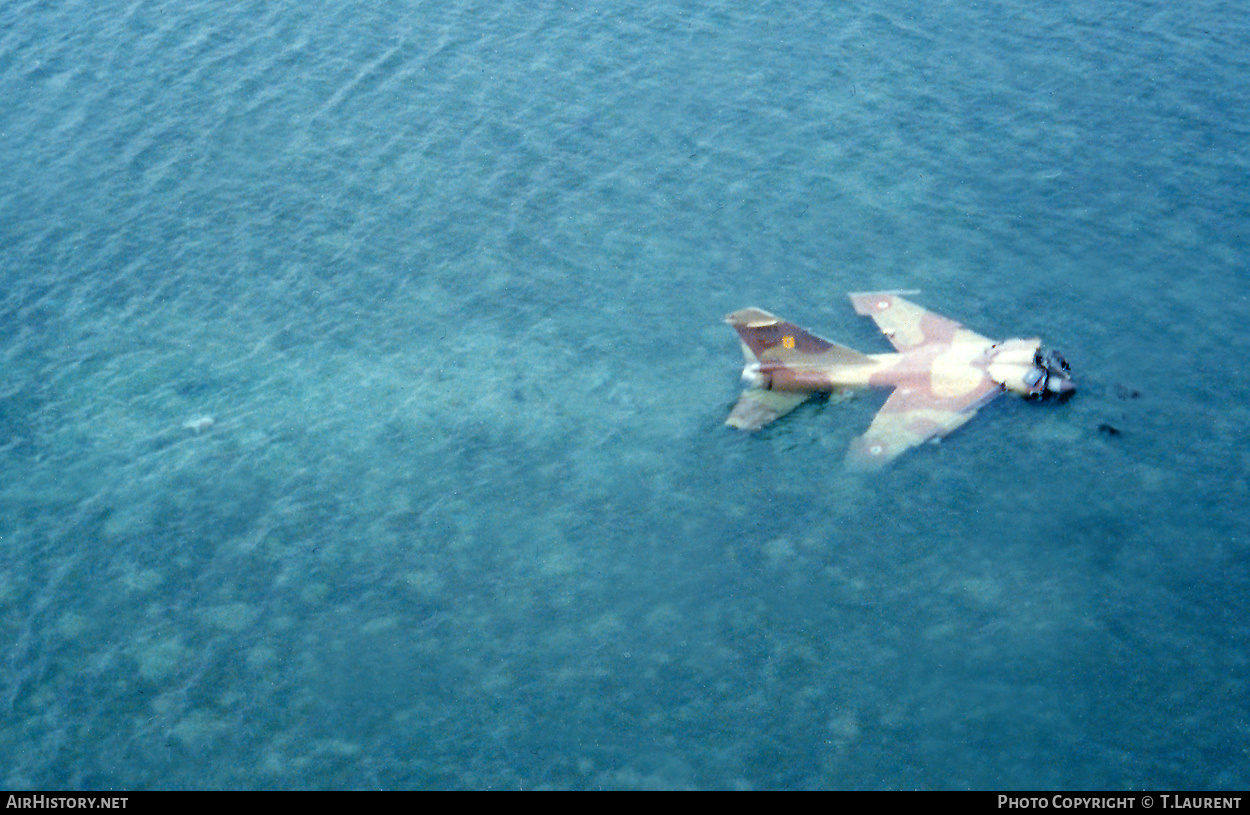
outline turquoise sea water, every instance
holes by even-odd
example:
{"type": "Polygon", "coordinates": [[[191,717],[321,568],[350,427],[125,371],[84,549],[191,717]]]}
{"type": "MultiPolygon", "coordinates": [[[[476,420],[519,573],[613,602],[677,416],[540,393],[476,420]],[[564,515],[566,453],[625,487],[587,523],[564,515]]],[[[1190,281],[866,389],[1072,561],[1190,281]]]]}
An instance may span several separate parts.
{"type": "Polygon", "coordinates": [[[976,787],[1243,788],[1249,784],[1250,360],[1250,16],[1225,2],[552,2],[22,1],[0,4],[0,763],[5,787],[815,788],[976,787]],[[720,426],[736,396],[741,357],[724,313],[757,304],[865,352],[889,349],[844,293],[877,288],[921,288],[916,300],[994,337],[1041,335],[1068,355],[1082,390],[1061,407],[999,399],[942,444],[918,449],[875,477],[844,474],[840,457],[882,398],[809,406],[753,437],[720,426]]]}

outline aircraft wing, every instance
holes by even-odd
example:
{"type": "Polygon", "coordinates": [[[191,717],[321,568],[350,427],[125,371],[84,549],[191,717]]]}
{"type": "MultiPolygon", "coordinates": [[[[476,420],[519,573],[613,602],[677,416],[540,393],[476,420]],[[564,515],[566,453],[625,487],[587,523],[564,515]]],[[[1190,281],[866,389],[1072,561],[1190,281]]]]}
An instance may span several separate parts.
{"type": "Polygon", "coordinates": [[[1004,391],[1000,384],[986,376],[975,388],[955,396],[941,397],[927,389],[906,385],[896,388],[876,415],[867,432],[853,441],[848,451],[847,462],[852,468],[864,470],[877,469],[907,450],[930,439],[944,437],[970,419],[980,407],[1004,391]]]}
{"type": "Polygon", "coordinates": [[[811,392],[797,391],[775,391],[758,388],[750,388],[743,391],[739,399],[726,421],[727,425],[747,431],[756,430],[789,413],[811,396],[811,392]]]}
{"type": "Polygon", "coordinates": [[[988,346],[992,341],[966,329],[959,323],[925,309],[892,292],[851,293],[850,298],[858,314],[872,317],[879,328],[899,352],[903,352],[932,343],[950,344],[958,338],[962,341],[984,341],[988,346]]]}

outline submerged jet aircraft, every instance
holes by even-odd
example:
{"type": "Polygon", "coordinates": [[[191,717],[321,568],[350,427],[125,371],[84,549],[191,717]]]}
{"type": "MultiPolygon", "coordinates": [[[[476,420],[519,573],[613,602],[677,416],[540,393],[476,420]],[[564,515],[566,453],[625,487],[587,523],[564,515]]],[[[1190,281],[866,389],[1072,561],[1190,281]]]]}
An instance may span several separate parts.
{"type": "Polygon", "coordinates": [[[758,308],[735,311],[724,319],[738,331],[746,363],[741,376],[746,387],[725,424],[745,430],[756,430],[793,410],[814,393],[874,387],[894,389],[864,435],[851,442],[846,462],[855,469],[876,469],[928,439],[944,437],[970,419],[980,407],[1004,391],[1031,398],[1066,397],[1076,390],[1067,363],[1058,352],[1045,353],[1039,339],[1013,339],[997,342],[968,330],[956,322],[926,310],[899,295],[916,292],[870,292],[849,295],[858,314],[870,316],[899,353],[866,355],[823,339],[758,308]]]}

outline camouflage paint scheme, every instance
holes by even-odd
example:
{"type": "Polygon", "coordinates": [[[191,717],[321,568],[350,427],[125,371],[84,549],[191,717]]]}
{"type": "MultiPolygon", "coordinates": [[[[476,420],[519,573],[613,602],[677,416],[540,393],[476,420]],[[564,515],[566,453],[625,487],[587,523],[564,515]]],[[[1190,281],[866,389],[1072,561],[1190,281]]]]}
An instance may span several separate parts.
{"type": "Polygon", "coordinates": [[[1074,389],[1067,363],[1055,352],[1044,356],[1039,339],[1015,339],[996,342],[912,303],[895,292],[851,293],[850,298],[858,314],[871,316],[898,353],[867,355],[830,342],[758,308],[743,309],[725,317],[740,335],[745,361],[743,380],[747,386],[725,424],[748,431],[757,429],[788,413],[816,392],[834,392],[873,387],[893,390],[865,433],[852,442],[846,462],[856,469],[877,469],[925,440],[943,437],[970,419],[981,406],[1006,390],[1025,397],[1068,396],[1074,389]]]}

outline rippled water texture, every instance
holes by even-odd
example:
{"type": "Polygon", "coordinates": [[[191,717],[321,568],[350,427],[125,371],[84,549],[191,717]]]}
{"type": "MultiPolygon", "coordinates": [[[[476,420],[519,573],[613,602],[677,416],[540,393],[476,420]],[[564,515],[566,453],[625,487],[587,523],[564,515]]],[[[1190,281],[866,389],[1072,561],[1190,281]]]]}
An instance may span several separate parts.
{"type": "Polygon", "coordinates": [[[1246,787],[1250,418],[1247,244],[1250,219],[1250,21],[1239,4],[1212,2],[581,2],[15,1],[0,11],[0,787],[605,787],[1013,787],[1246,787]],[[844,293],[881,288],[922,289],[916,300],[992,337],[1040,335],[1069,356],[1082,390],[1062,407],[1000,399],[944,442],[913,451],[879,476],[848,476],[839,462],[883,397],[810,405],[752,437],[723,428],[742,360],[725,312],[759,305],[867,353],[889,349],[844,293]]]}

